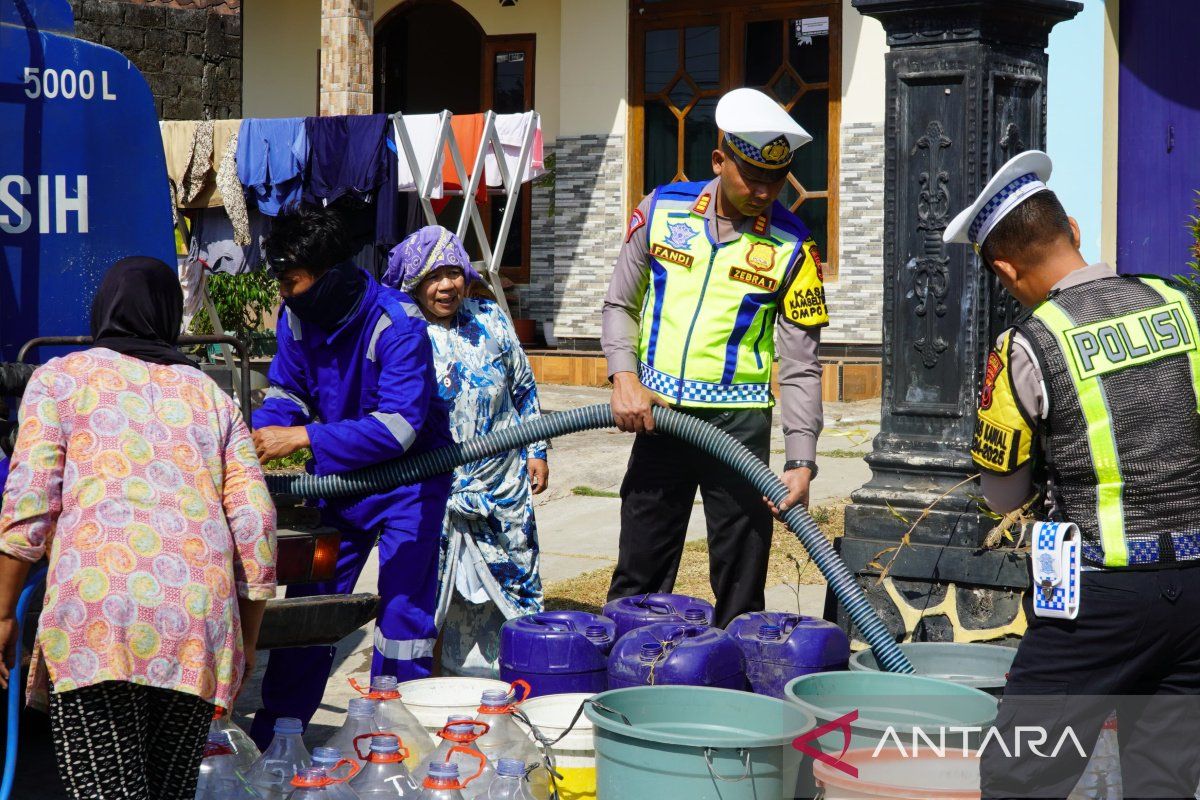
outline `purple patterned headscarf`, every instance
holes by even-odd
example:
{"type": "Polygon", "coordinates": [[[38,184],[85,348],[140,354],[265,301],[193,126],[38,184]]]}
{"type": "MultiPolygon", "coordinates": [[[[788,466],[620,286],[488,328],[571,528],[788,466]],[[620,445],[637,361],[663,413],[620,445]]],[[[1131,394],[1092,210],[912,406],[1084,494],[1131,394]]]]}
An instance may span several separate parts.
{"type": "Polygon", "coordinates": [[[467,285],[481,278],[472,266],[468,255],[458,236],[441,226],[431,225],[420,229],[407,238],[389,252],[388,265],[382,280],[384,285],[410,292],[417,287],[428,274],[438,267],[450,265],[462,267],[467,285]]]}

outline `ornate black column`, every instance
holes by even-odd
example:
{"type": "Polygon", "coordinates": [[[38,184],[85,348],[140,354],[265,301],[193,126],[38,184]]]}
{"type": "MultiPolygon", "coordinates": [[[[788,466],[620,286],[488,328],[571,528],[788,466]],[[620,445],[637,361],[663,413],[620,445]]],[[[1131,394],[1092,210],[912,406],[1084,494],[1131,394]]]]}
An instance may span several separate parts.
{"type": "Polygon", "coordinates": [[[881,431],[867,460],[874,474],[848,507],[842,553],[896,633],[916,627],[916,639],[989,639],[983,629],[996,629],[999,635],[1017,613],[1018,590],[1028,584],[1023,559],[1010,550],[982,550],[983,540],[993,523],[977,511],[978,483],[970,482],[951,490],[975,472],[969,454],[982,366],[991,342],[1016,314],[1016,306],[967,246],[942,244],[942,234],[952,216],[971,201],[998,167],[1021,150],[1044,147],[1048,34],[1054,25],[1077,15],[1083,4],[1069,0],[853,0],[854,7],[884,24],[890,48],[886,58],[886,170],[885,174],[883,380],[881,431]],[[949,492],[913,532],[910,545],[895,551],[899,540],[924,509],[949,492]],[[881,583],[874,563],[889,565],[888,578],[881,583]],[[964,634],[954,628],[953,619],[976,632],[964,634]]]}

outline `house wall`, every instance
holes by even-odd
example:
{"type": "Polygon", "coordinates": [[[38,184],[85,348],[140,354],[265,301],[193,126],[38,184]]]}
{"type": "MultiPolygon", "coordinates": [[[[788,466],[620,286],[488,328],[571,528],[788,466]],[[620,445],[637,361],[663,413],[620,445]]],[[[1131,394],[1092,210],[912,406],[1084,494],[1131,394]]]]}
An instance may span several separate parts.
{"type": "Polygon", "coordinates": [[[244,57],[243,112],[246,117],[283,117],[316,115],[318,111],[318,70],[321,41],[321,0],[250,0],[243,10],[244,57]]]}
{"type": "Polygon", "coordinates": [[[839,251],[825,256],[837,266],[837,277],[825,283],[831,323],[822,335],[822,342],[841,344],[876,345],[880,343],[883,294],[883,206],[885,69],[886,37],[880,22],[863,16],[848,3],[844,3],[842,19],[842,77],[839,188],[839,251]]]}
{"type": "Polygon", "coordinates": [[[238,118],[242,113],[242,20],[239,12],[240,0],[193,0],[194,7],[183,8],[174,3],[151,0],[71,0],[78,38],[111,47],[129,59],[145,77],[153,95],[159,119],[238,118]]]}

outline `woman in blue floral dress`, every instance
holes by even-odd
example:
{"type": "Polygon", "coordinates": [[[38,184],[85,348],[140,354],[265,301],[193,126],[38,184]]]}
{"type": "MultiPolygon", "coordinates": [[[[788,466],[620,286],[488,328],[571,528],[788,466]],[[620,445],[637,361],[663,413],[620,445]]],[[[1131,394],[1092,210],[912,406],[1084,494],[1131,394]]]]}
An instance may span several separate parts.
{"type": "MultiPolygon", "coordinates": [[[[457,468],[443,528],[437,620],[442,639],[441,666],[447,673],[491,677],[498,674],[499,632],[504,620],[543,610],[533,495],[546,490],[548,480],[547,443],[540,442],[520,451],[511,451],[457,468]]],[[[383,283],[411,294],[428,319],[440,396],[450,405],[451,427],[456,441],[464,441],[539,417],[541,411],[531,368],[510,321],[493,300],[467,296],[469,285],[479,279],[458,237],[441,226],[428,226],[414,233],[391,252],[383,283]]]]}

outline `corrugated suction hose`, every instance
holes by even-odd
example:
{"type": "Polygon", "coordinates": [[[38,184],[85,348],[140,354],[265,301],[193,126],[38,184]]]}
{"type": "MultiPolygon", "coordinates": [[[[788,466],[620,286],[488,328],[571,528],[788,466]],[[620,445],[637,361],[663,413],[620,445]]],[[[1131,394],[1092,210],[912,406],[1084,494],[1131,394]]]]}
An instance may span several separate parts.
{"type": "MultiPolygon", "coordinates": [[[[448,473],[459,466],[536,442],[582,431],[616,427],[609,404],[599,404],[543,416],[536,420],[433,451],[337,475],[275,474],[266,476],[271,492],[314,498],[336,499],[377,493],[398,485],[412,484],[435,475],[448,473]]],[[[872,648],[879,664],[889,672],[913,673],[913,667],[896,643],[849,570],[804,508],[798,505],[783,513],[783,521],[802,543],[826,579],[836,597],[872,648]]],[[[776,505],[788,496],[787,488],[764,463],[737,440],[708,423],[690,415],[662,407],[653,408],[656,430],[679,438],[729,465],[776,505]]]]}

